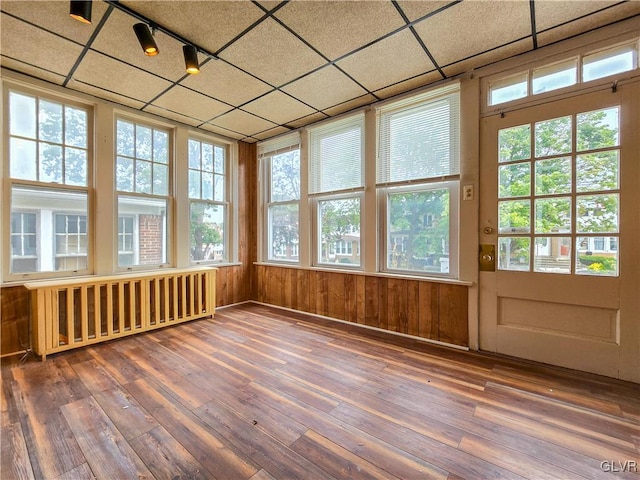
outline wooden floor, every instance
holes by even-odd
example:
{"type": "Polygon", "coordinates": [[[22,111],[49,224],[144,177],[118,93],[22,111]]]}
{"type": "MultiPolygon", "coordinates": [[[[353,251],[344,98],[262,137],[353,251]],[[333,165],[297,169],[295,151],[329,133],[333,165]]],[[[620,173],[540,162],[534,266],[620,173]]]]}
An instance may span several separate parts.
{"type": "Polygon", "coordinates": [[[2,435],[1,478],[72,479],[271,479],[368,479],[620,478],[639,479],[633,461],[640,465],[640,391],[638,385],[498,357],[462,352],[253,304],[219,310],[214,320],[203,320],[50,357],[44,364],[33,359],[22,365],[6,359],[2,368],[2,435]]]}

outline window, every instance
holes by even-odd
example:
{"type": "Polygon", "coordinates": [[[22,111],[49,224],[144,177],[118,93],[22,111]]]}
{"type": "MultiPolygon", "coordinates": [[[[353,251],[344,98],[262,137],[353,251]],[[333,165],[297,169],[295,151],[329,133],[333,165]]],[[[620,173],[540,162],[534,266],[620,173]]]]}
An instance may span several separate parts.
{"type": "Polygon", "coordinates": [[[364,124],[364,114],[358,114],[318,126],[309,131],[310,168],[310,179],[309,189],[315,206],[313,212],[316,228],[315,251],[315,264],[339,264],[345,266],[360,266],[360,254],[346,257],[336,254],[335,248],[336,242],[358,242],[361,228],[361,201],[364,190],[363,160],[364,124]]]}
{"type": "Polygon", "coordinates": [[[499,238],[498,268],[502,270],[530,271],[550,273],[617,276],[618,269],[619,197],[619,144],[619,106],[550,119],[500,130],[498,134],[498,198],[499,238]]]}
{"type": "Polygon", "coordinates": [[[384,234],[381,242],[383,253],[383,269],[391,271],[402,271],[452,276],[457,275],[457,242],[456,231],[460,165],[459,144],[459,85],[455,85],[441,88],[405,102],[398,102],[380,108],[378,112],[378,125],[379,137],[378,146],[377,189],[381,204],[381,223],[384,227],[384,234]]]}
{"type": "Polygon", "coordinates": [[[260,144],[259,157],[265,175],[263,196],[265,208],[264,214],[266,221],[264,227],[265,237],[266,258],[271,261],[299,262],[299,227],[300,189],[300,156],[299,135],[295,133],[260,144]]]}
{"type": "Polygon", "coordinates": [[[587,82],[633,70],[638,68],[637,58],[638,52],[637,42],[621,45],[601,51],[574,58],[567,59],[556,63],[525,71],[515,75],[496,79],[489,84],[488,93],[488,105],[492,106],[524,98],[530,95],[537,95],[563,88],[582,82],[587,82]]]}
{"type": "Polygon", "coordinates": [[[190,249],[191,263],[210,262],[220,262],[228,260],[227,237],[227,223],[228,207],[226,179],[228,170],[226,148],[219,145],[191,138],[188,143],[189,157],[189,171],[190,227],[191,238],[190,249]]]}
{"type": "Polygon", "coordinates": [[[168,235],[168,218],[170,183],[169,132],[146,125],[139,124],[119,118],[116,123],[116,180],[119,227],[118,236],[119,253],[118,260],[118,267],[128,267],[148,265],[163,265],[168,263],[167,253],[168,235]],[[132,218],[134,223],[133,229],[138,233],[129,237],[133,242],[132,253],[125,254],[123,237],[120,230],[125,224],[120,222],[123,217],[132,218]],[[122,240],[123,250],[120,250],[122,240]]]}
{"type": "Polygon", "coordinates": [[[90,160],[88,109],[82,106],[16,90],[8,90],[9,116],[8,136],[9,150],[10,206],[10,245],[8,266],[10,274],[29,274],[51,272],[86,272],[90,269],[88,238],[90,233],[88,208],[90,160]]]}
{"type": "Polygon", "coordinates": [[[125,266],[129,266],[137,264],[134,247],[137,243],[134,239],[136,233],[134,230],[134,216],[120,216],[118,219],[118,265],[125,266]]]}

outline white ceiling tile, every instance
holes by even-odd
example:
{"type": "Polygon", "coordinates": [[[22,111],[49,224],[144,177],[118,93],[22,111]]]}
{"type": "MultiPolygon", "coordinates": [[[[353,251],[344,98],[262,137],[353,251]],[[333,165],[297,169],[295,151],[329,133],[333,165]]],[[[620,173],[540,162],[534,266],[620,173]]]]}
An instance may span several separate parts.
{"type": "Polygon", "coordinates": [[[71,80],[68,85],[70,89],[87,94],[122,105],[137,109],[141,109],[144,105],[144,103],[137,100],[120,95],[111,91],[102,89],[97,87],[80,82],[76,80],[71,80]]]}
{"type": "Polygon", "coordinates": [[[233,105],[238,106],[262,95],[273,89],[269,85],[245,73],[233,66],[222,60],[211,60],[202,66],[199,74],[191,75],[180,83],[185,86],[202,92],[210,96],[233,105]]]}
{"type": "Polygon", "coordinates": [[[532,39],[526,39],[511,44],[448,66],[442,69],[448,77],[450,77],[473,70],[515,55],[526,52],[532,49],[532,39]]]}
{"type": "Polygon", "coordinates": [[[74,74],[74,78],[85,83],[130,97],[144,102],[148,102],[170,86],[170,82],[94,51],[88,51],[85,57],[74,74]]]}
{"type": "Polygon", "coordinates": [[[326,63],[322,58],[292,34],[272,19],[267,19],[222,52],[220,56],[234,65],[261,78],[273,86],[279,86],[301,76],[326,63]]]}
{"type": "Polygon", "coordinates": [[[287,125],[293,128],[299,128],[310,124],[327,118],[327,115],[320,113],[315,113],[287,123],[287,125]]]}
{"type": "Polygon", "coordinates": [[[264,12],[250,1],[168,1],[158,0],[136,1],[128,0],[121,3],[150,19],[155,21],[189,41],[198,45],[214,54],[226,44],[263,16],[264,12]]]}
{"type": "Polygon", "coordinates": [[[239,140],[245,137],[245,135],[235,132],[207,123],[199,127],[200,128],[216,134],[224,136],[237,140],[239,140]]]}
{"type": "Polygon", "coordinates": [[[259,116],[268,119],[277,124],[283,124],[289,121],[314,113],[313,109],[302,103],[279,91],[274,91],[243,106],[242,109],[259,116]]]}
{"type": "Polygon", "coordinates": [[[23,73],[32,77],[44,80],[53,84],[62,85],[66,78],[65,76],[48,71],[7,57],[1,56],[0,61],[1,66],[8,69],[23,73]]]}
{"type": "Polygon", "coordinates": [[[277,126],[275,123],[260,118],[247,112],[239,110],[233,110],[207,123],[212,125],[221,127],[248,136],[264,131],[277,126]]]}
{"type": "Polygon", "coordinates": [[[427,15],[434,12],[439,9],[452,4],[452,1],[440,1],[430,0],[426,1],[424,0],[420,1],[412,0],[399,0],[398,4],[410,21],[414,21],[427,15]]]}
{"type": "Polygon", "coordinates": [[[603,1],[599,0],[581,1],[551,1],[547,0],[543,1],[539,0],[535,2],[536,30],[539,32],[548,29],[591,13],[619,2],[615,1],[603,1]]]}
{"type": "Polygon", "coordinates": [[[525,0],[514,0],[502,2],[479,1],[461,2],[415,25],[416,30],[440,67],[445,66],[465,58],[531,35],[530,3],[525,0]]]}
{"type": "MultiPolygon", "coordinates": [[[[7,12],[52,32],[79,43],[85,44],[89,39],[108,8],[107,4],[100,1],[92,1],[92,23],[88,25],[71,18],[69,14],[70,1],[51,0],[47,1],[3,0],[0,3],[3,12],[7,12]]],[[[23,35],[22,39],[29,38],[23,35]]]]}
{"type": "Polygon", "coordinates": [[[411,90],[425,86],[440,80],[444,77],[437,71],[433,71],[394,85],[375,91],[375,95],[382,99],[384,99],[407,92],[411,90]]]}
{"type": "Polygon", "coordinates": [[[240,140],[246,143],[256,143],[259,141],[255,138],[247,137],[243,138],[240,140]]]}
{"type": "Polygon", "coordinates": [[[338,66],[371,91],[382,88],[414,76],[433,70],[434,66],[411,32],[407,29],[372,45],[338,62],[338,66]]]}
{"type": "Polygon", "coordinates": [[[324,110],[323,113],[324,113],[330,116],[335,116],[349,111],[372,103],[376,101],[376,99],[372,94],[367,94],[360,97],[324,110]]]}
{"type": "Polygon", "coordinates": [[[177,85],[153,101],[153,105],[163,108],[198,119],[204,122],[232,109],[233,107],[181,86],[177,85]]]}
{"type": "Polygon", "coordinates": [[[360,96],[366,93],[365,90],[334,66],[329,65],[281,89],[319,110],[341,103],[360,96]]]}
{"type": "Polygon", "coordinates": [[[285,127],[278,127],[256,134],[253,135],[254,138],[260,140],[264,140],[278,135],[290,131],[290,129],[285,127]]]}
{"type": "Polygon", "coordinates": [[[391,2],[373,1],[338,1],[334,0],[318,1],[306,1],[290,2],[276,12],[275,16],[282,21],[304,39],[330,59],[334,60],[405,25],[404,21],[391,2]]]}
{"type": "Polygon", "coordinates": [[[1,17],[0,53],[4,56],[66,76],[75,64],[82,51],[82,46],[33,26],[3,13],[1,17]]]}
{"type": "Polygon", "coordinates": [[[183,123],[190,126],[196,126],[201,125],[202,121],[189,116],[186,116],[176,112],[162,108],[153,105],[149,105],[143,109],[146,112],[183,123]]]}

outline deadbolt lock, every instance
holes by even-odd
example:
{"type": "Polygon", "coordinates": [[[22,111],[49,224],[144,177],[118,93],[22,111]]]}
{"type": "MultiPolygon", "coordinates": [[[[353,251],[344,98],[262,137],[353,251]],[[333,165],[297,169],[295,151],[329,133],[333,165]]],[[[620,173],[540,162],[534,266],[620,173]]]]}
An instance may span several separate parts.
{"type": "Polygon", "coordinates": [[[495,246],[490,244],[481,244],[479,252],[479,271],[495,271],[495,246]]]}

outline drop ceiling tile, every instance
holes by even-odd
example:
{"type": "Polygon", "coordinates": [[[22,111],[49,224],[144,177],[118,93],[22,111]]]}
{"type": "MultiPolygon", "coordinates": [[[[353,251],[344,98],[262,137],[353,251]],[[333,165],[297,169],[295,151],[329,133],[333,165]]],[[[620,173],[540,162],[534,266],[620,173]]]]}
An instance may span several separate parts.
{"type": "Polygon", "coordinates": [[[338,66],[371,91],[379,89],[425,72],[433,70],[434,66],[409,30],[403,31],[374,44],[338,62],[338,66]]]}
{"type": "Polygon", "coordinates": [[[365,90],[334,66],[330,65],[302,78],[299,80],[281,89],[319,110],[323,109],[365,94],[365,90]]]}
{"type": "Polygon", "coordinates": [[[214,53],[263,16],[264,12],[250,1],[137,1],[129,0],[121,2],[135,11],[159,23],[164,27],[178,34],[187,40],[214,53]]]}
{"type": "Polygon", "coordinates": [[[258,3],[268,10],[270,11],[283,2],[278,0],[258,0],[258,3]]]}
{"type": "Polygon", "coordinates": [[[581,2],[575,1],[539,1],[535,2],[535,6],[536,28],[537,32],[545,30],[594,12],[612,5],[619,2],[613,1],[590,0],[581,2]]]}
{"type": "Polygon", "coordinates": [[[259,133],[253,135],[253,138],[260,140],[264,140],[269,138],[274,137],[280,134],[291,131],[289,128],[283,127],[275,127],[277,128],[270,129],[264,132],[259,133]]]}
{"type": "Polygon", "coordinates": [[[68,88],[103,99],[122,105],[137,109],[141,109],[144,105],[144,103],[134,99],[120,95],[111,91],[102,89],[76,80],[71,80],[68,84],[68,88]]]}
{"type": "Polygon", "coordinates": [[[330,116],[335,116],[349,111],[372,103],[376,101],[376,99],[372,94],[367,94],[357,98],[340,104],[324,110],[323,113],[324,113],[330,116]]]}
{"type": "MultiPolygon", "coordinates": [[[[52,32],[74,41],[84,44],[88,41],[108,7],[105,3],[96,1],[92,3],[92,24],[88,25],[73,19],[69,16],[69,1],[11,1],[1,0],[0,5],[3,12],[7,12],[52,32]]],[[[22,39],[29,38],[23,35],[22,39]]]]}
{"type": "Polygon", "coordinates": [[[414,21],[434,12],[439,9],[452,4],[452,1],[431,1],[399,0],[398,4],[410,21],[414,21]]]}
{"type": "Polygon", "coordinates": [[[277,124],[283,124],[289,121],[314,113],[314,109],[302,103],[279,91],[274,91],[243,106],[242,109],[249,112],[272,121],[277,124]]]}
{"type": "Polygon", "coordinates": [[[314,69],[319,67],[326,63],[322,57],[317,54],[292,34],[272,19],[267,19],[261,23],[220,54],[221,58],[258,77],[274,86],[278,86],[295,79],[314,69]]]}
{"type": "Polygon", "coordinates": [[[66,78],[66,77],[25,63],[2,56],[0,59],[0,63],[2,67],[26,74],[27,75],[44,80],[57,85],[62,85],[66,78]]]}
{"type": "MultiPolygon", "coordinates": [[[[154,36],[160,53],[156,56],[148,56],[144,54],[142,49],[133,30],[133,25],[140,21],[118,10],[114,10],[91,46],[92,49],[101,52],[172,81],[176,81],[186,75],[183,52],[181,51],[184,45],[158,30],[154,36]]],[[[200,54],[199,58],[202,62],[205,58],[200,54]]]]}
{"type": "Polygon", "coordinates": [[[153,105],[173,111],[194,118],[199,119],[203,122],[220,115],[232,109],[233,107],[181,86],[177,85],[153,101],[153,105]]]}
{"type": "Polygon", "coordinates": [[[475,1],[459,3],[448,9],[415,25],[415,29],[439,65],[444,66],[461,60],[465,58],[531,35],[531,27],[529,2],[525,0],[515,0],[502,2],[475,1]]]}
{"type": "Polygon", "coordinates": [[[390,98],[390,97],[401,94],[420,87],[428,85],[437,81],[442,80],[442,75],[437,71],[433,71],[428,73],[424,74],[394,85],[375,91],[375,95],[382,99],[390,98]]]}
{"type": "Polygon", "coordinates": [[[199,74],[195,75],[190,75],[180,83],[183,85],[233,105],[238,106],[260,96],[273,89],[272,87],[261,81],[247,74],[226,62],[222,60],[211,60],[202,66],[199,74]]]}
{"type": "Polygon", "coordinates": [[[532,50],[533,46],[531,39],[526,39],[514,43],[468,59],[443,68],[443,70],[448,77],[452,77],[459,74],[483,67],[492,63],[532,50]]]}
{"type": "Polygon", "coordinates": [[[320,113],[315,113],[287,123],[287,125],[293,128],[300,128],[310,124],[327,118],[326,114],[318,112],[320,113]]]}
{"type": "Polygon", "coordinates": [[[241,134],[207,123],[198,128],[203,129],[213,133],[234,139],[239,140],[245,137],[245,135],[241,134]]]}
{"type": "Polygon", "coordinates": [[[249,136],[269,129],[278,126],[273,123],[246,112],[239,110],[233,110],[207,123],[249,136]]]}
{"type": "Polygon", "coordinates": [[[242,141],[246,143],[257,143],[258,141],[257,139],[250,137],[246,137],[241,140],[242,141]]]}
{"type": "MultiPolygon", "coordinates": [[[[551,29],[538,34],[537,38],[539,46],[547,45],[614,22],[636,15],[640,14],[640,1],[633,1],[617,5],[601,12],[594,13],[585,17],[551,29]]],[[[640,18],[636,17],[636,21],[638,25],[638,31],[640,31],[640,18]]],[[[536,18],[538,11],[536,7],[536,18]]]]}
{"type": "Polygon", "coordinates": [[[291,2],[276,12],[275,16],[331,60],[335,59],[375,40],[405,25],[404,21],[391,2],[371,1],[365,2],[328,0],[330,1],[313,1],[291,2]]]}
{"type": "Polygon", "coordinates": [[[148,102],[170,86],[170,82],[94,51],[88,51],[85,57],[74,74],[74,78],[85,83],[139,100],[144,102],[148,102]]]}
{"type": "Polygon", "coordinates": [[[162,108],[152,105],[150,105],[143,109],[146,112],[165,118],[177,121],[190,126],[199,126],[203,122],[190,116],[186,116],[176,112],[162,108]]]}
{"type": "Polygon", "coordinates": [[[72,68],[82,51],[82,46],[16,19],[3,13],[1,17],[0,50],[1,54],[12,59],[39,67],[52,72],[66,76],[72,68]]]}

